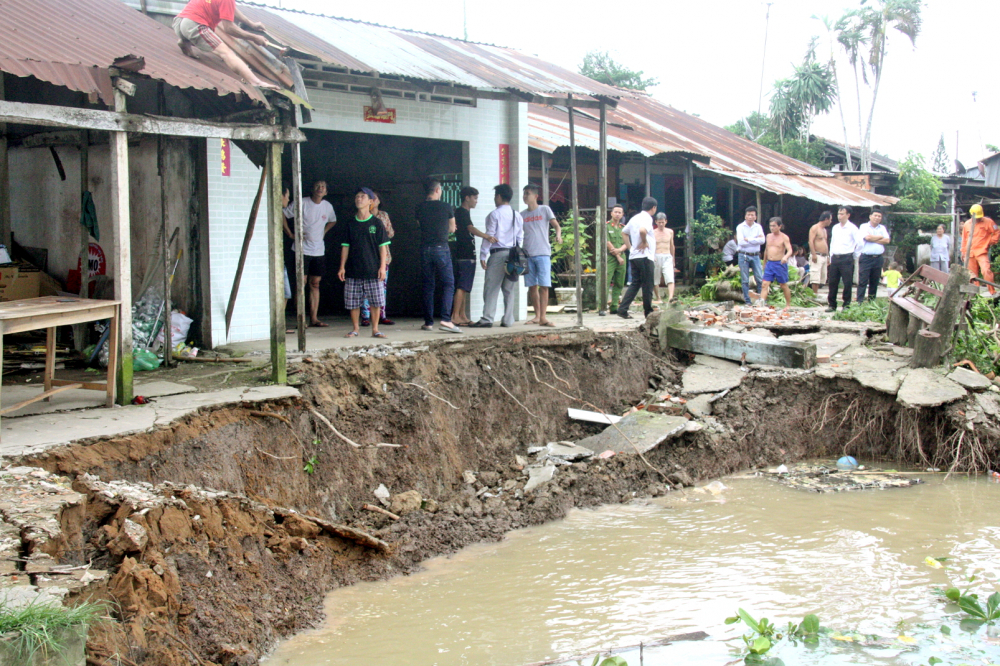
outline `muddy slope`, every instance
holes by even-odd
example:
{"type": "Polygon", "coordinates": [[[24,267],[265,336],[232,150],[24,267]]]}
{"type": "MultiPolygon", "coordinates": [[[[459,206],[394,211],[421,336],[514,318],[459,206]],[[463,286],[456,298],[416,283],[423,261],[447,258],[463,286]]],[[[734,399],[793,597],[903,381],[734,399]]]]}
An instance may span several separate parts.
{"type": "Polygon", "coordinates": [[[507,531],[561,517],[573,506],[585,507],[650,495],[741,469],[845,451],[919,461],[911,433],[923,433],[924,456],[935,456],[934,442],[945,442],[962,422],[954,410],[924,415],[903,411],[894,401],[852,382],[756,372],[714,406],[716,415],[703,430],[677,438],[639,458],[627,455],[560,467],[552,482],[526,493],[523,464],[530,446],[591,435],[602,428],[567,420],[565,408],[588,404],[619,414],[642,397],[650,385],[676,393],[683,362],[656,354],[641,334],[603,335],[577,332],[441,344],[430,350],[373,350],[311,364],[302,399],[243,409],[221,409],[197,415],[167,429],[134,437],[80,444],[26,462],[75,479],[73,488],[87,497],[67,526],[66,548],[51,554],[64,562],[93,562],[110,576],[87,591],[115,601],[119,623],[98,633],[90,648],[95,660],[117,651],[137,663],[159,666],[195,663],[252,664],[278,640],[317,622],[323,594],[336,587],[412,571],[425,559],[480,541],[501,538],[507,531]],[[394,519],[362,508],[380,483],[395,494],[416,490],[424,507],[394,519]]]}

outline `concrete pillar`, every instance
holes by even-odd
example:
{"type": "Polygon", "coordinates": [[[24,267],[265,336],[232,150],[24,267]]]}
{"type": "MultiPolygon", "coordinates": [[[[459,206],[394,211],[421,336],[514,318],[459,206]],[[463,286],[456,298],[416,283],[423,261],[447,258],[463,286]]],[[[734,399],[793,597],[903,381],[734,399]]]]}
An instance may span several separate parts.
{"type": "MultiPolygon", "coordinates": [[[[110,185],[112,205],[111,213],[113,241],[112,262],[114,273],[114,296],[121,303],[120,326],[118,341],[117,402],[123,405],[131,404],[133,396],[133,353],[130,213],[129,186],[129,163],[127,131],[110,132],[110,185]]],[[[125,96],[117,87],[114,91],[115,112],[126,113],[126,101],[125,96]]],[[[81,267],[86,275],[87,266],[81,267]]]]}
{"type": "Polygon", "coordinates": [[[272,382],[276,384],[285,384],[287,380],[284,300],[283,245],[283,216],[281,204],[282,189],[281,166],[281,155],[284,144],[271,142],[268,146],[268,173],[267,177],[268,209],[267,235],[268,241],[268,277],[270,326],[271,376],[272,382]]]}

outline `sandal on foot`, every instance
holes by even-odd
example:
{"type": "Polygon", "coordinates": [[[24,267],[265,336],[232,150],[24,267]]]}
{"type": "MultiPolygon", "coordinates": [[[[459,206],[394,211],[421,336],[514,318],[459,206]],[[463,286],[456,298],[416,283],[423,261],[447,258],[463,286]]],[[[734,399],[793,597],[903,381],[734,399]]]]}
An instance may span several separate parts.
{"type": "Polygon", "coordinates": [[[374,338],[387,338],[386,334],[385,334],[380,331],[373,331],[372,336],[374,338]]]}
{"type": "Polygon", "coordinates": [[[345,335],[345,338],[349,338],[358,337],[358,331],[354,331],[352,330],[345,335]]]}

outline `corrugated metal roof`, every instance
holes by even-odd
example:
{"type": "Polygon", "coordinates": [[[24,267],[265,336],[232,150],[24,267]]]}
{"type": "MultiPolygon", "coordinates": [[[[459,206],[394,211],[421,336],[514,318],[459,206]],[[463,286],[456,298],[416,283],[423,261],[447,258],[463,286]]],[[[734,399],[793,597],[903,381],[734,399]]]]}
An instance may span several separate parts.
{"type": "MultiPolygon", "coordinates": [[[[708,164],[695,164],[698,168],[735,178],[751,186],[774,193],[792,195],[831,205],[846,204],[862,206],[887,205],[895,202],[894,198],[873,194],[842,181],[822,170],[781,154],[731,133],[706,121],[663,104],[644,94],[620,100],[617,109],[608,109],[608,122],[628,126],[631,130],[608,125],[608,147],[613,150],[636,153],[648,157],[661,154],[682,153],[710,158],[708,164]]],[[[529,107],[529,146],[548,152],[569,144],[567,112],[561,109],[534,104],[529,107]]],[[[578,145],[598,150],[598,122],[579,116],[576,123],[578,145]]]]}
{"type": "Polygon", "coordinates": [[[98,93],[106,104],[112,103],[112,89],[107,69],[118,59],[130,55],[144,58],[145,65],[140,74],[176,87],[215,90],[221,95],[242,92],[255,99],[264,100],[259,91],[243,84],[219,64],[217,69],[208,59],[195,60],[184,56],[178,48],[176,37],[171,29],[116,0],[0,0],[0,69],[16,76],[29,76],[85,93],[98,93]]]}
{"type": "Polygon", "coordinates": [[[419,80],[466,86],[482,90],[513,90],[536,95],[567,94],[620,97],[628,93],[511,49],[356,21],[240,2],[240,8],[247,17],[265,23],[269,33],[284,44],[329,64],[365,73],[396,76],[419,80]]]}

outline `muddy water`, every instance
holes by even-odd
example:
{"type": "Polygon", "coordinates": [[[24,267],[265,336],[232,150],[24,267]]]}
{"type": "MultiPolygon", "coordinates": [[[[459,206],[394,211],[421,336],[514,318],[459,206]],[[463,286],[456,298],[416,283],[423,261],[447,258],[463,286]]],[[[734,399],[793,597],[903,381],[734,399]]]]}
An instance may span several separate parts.
{"type": "MultiPolygon", "coordinates": [[[[698,643],[678,643],[644,655],[646,664],[722,664],[735,658],[741,630],[722,622],[739,607],[781,623],[815,612],[826,627],[891,637],[949,623],[961,639],[957,616],[949,614],[932,590],[977,569],[994,582],[1000,565],[1000,486],[981,479],[935,477],[914,488],[822,495],[786,488],[764,479],[724,479],[729,488],[720,495],[688,493],[637,504],[573,512],[563,521],[514,533],[502,543],[471,547],[451,557],[433,559],[420,574],[341,589],[327,596],[327,625],[287,641],[265,664],[271,666],[353,665],[357,664],[511,666],[633,644],[683,632],[706,631],[711,638],[698,643]],[[933,569],[923,562],[926,557],[949,557],[950,569],[933,569]]],[[[891,664],[927,663],[928,656],[949,650],[920,637],[927,649],[909,644],[867,649],[825,638],[819,650],[784,647],[779,655],[786,664],[872,663],[891,664]]],[[[639,663],[637,652],[624,655],[632,666],[639,663]]]]}

